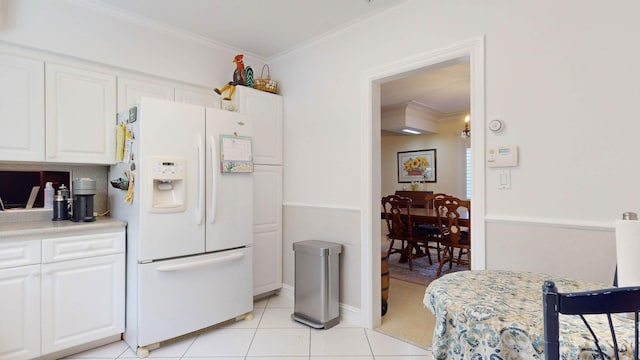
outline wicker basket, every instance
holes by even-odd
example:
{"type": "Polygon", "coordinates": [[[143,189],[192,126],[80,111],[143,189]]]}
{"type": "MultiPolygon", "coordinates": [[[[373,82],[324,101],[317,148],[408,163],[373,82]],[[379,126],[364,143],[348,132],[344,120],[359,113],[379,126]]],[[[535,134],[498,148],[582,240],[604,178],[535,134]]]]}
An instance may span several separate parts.
{"type": "Polygon", "coordinates": [[[270,71],[268,65],[265,64],[262,69],[260,77],[254,78],[254,88],[260,90],[276,94],[278,91],[278,85],[277,81],[270,79],[270,71]],[[267,73],[266,77],[263,76],[265,68],[267,69],[267,73]]]}

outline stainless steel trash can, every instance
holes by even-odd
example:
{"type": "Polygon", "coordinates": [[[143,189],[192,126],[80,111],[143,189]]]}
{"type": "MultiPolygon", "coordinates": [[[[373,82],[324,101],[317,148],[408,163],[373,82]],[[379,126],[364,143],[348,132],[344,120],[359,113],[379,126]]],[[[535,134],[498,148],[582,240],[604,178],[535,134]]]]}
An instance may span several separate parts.
{"type": "Polygon", "coordinates": [[[307,240],[294,243],[293,247],[295,259],[294,298],[294,312],[291,316],[294,320],[315,328],[329,329],[339,323],[339,255],[342,249],[340,244],[318,240],[307,240]]]}

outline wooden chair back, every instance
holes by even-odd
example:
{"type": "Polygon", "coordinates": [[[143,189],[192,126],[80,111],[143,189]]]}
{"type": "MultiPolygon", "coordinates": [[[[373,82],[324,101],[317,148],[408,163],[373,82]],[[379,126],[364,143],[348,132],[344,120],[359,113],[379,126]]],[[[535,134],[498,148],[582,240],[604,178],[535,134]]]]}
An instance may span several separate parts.
{"type": "Polygon", "coordinates": [[[412,230],[413,226],[411,218],[411,208],[412,202],[411,198],[404,197],[396,195],[390,195],[382,198],[382,204],[389,235],[395,238],[399,238],[412,235],[412,230]],[[400,216],[403,214],[407,214],[404,216],[400,216]]]}
{"type": "MultiPolygon", "coordinates": [[[[544,345],[544,353],[547,360],[560,360],[560,314],[569,315],[578,315],[582,320],[591,335],[594,347],[585,347],[584,351],[593,352],[587,357],[603,359],[619,359],[621,354],[626,358],[638,359],[638,355],[640,295],[640,287],[613,288],[581,292],[565,293],[559,293],[553,281],[545,281],[543,289],[544,345]],[[634,339],[616,337],[624,327],[614,321],[611,314],[626,313],[633,315],[634,323],[634,339]],[[583,315],[606,314],[609,329],[608,334],[597,333],[594,327],[596,319],[592,317],[588,319],[583,315]]],[[[627,330],[631,327],[631,321],[627,321],[627,330]]],[[[581,358],[585,358],[584,354],[576,354],[581,358]]]]}
{"type": "Polygon", "coordinates": [[[444,193],[433,193],[431,194],[426,195],[424,200],[425,208],[432,209],[436,208],[435,207],[435,200],[437,199],[441,199],[452,196],[444,193]]]}
{"type": "Polygon", "coordinates": [[[450,243],[454,247],[459,247],[468,248],[470,243],[470,226],[463,228],[460,224],[460,208],[466,208],[470,215],[471,209],[471,204],[469,200],[464,200],[451,196],[445,196],[434,200],[434,205],[440,213],[438,220],[438,225],[441,232],[442,242],[450,243]]]}
{"type": "MultiPolygon", "coordinates": [[[[413,254],[414,248],[419,248],[420,244],[426,241],[427,237],[426,232],[414,227],[413,221],[411,215],[412,199],[395,195],[390,195],[382,198],[382,204],[385,214],[385,218],[389,232],[387,237],[390,241],[389,248],[387,255],[388,256],[394,253],[401,253],[401,260],[405,257],[409,265],[409,270],[413,271],[413,254]],[[395,240],[399,240],[402,245],[400,249],[394,248],[395,240]]],[[[430,263],[431,258],[428,253],[430,263]]]]}

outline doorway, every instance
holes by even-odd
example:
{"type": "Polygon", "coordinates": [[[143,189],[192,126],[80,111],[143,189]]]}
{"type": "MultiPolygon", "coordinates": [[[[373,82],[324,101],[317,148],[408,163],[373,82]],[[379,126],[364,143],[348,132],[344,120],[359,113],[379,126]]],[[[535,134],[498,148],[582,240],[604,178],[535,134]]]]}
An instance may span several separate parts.
{"type": "Polygon", "coordinates": [[[444,66],[462,61],[469,61],[471,69],[471,92],[470,106],[476,126],[471,127],[471,147],[473,154],[472,177],[474,205],[471,215],[471,220],[474,225],[472,229],[472,251],[474,258],[473,269],[483,269],[485,265],[484,222],[475,220],[484,218],[484,131],[483,126],[484,122],[484,38],[478,38],[433,51],[407,61],[401,61],[365,73],[364,92],[370,96],[364,98],[363,128],[367,129],[370,136],[365,139],[365,168],[368,175],[363,186],[362,243],[362,303],[363,325],[370,328],[378,328],[381,323],[381,278],[379,249],[381,248],[381,236],[379,199],[381,195],[381,84],[415,74],[430,69],[444,66]]]}
{"type": "MultiPolygon", "coordinates": [[[[400,193],[413,199],[412,207],[425,208],[425,196],[429,193],[444,193],[463,199],[469,199],[471,181],[467,181],[467,149],[470,144],[469,137],[464,137],[465,121],[470,112],[470,66],[468,57],[427,67],[421,71],[405,77],[381,83],[381,192],[383,196],[400,193]],[[430,176],[419,174],[410,179],[405,170],[408,165],[400,160],[401,156],[418,159],[422,151],[432,156],[424,159],[430,176]]],[[[383,306],[381,324],[376,330],[425,348],[430,343],[435,323],[434,316],[424,309],[423,301],[425,287],[436,278],[440,256],[435,241],[426,246],[416,249],[411,268],[398,251],[392,251],[390,256],[383,258],[383,306]]],[[[385,235],[389,232],[387,221],[381,220],[381,258],[387,254],[390,244],[385,235]]],[[[442,268],[442,274],[468,269],[468,265],[453,264],[442,268]]],[[[402,245],[395,241],[394,249],[402,245]]]]}

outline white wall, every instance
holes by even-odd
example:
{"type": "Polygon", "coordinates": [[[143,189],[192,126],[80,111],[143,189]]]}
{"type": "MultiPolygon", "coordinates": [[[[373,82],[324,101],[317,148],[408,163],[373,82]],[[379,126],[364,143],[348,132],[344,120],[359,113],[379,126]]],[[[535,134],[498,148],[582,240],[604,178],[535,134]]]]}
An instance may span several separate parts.
{"type": "MultiPolygon", "coordinates": [[[[520,2],[497,0],[487,2],[422,0],[411,1],[382,15],[278,59],[271,64],[272,73],[278,74],[285,100],[285,204],[304,204],[321,208],[366,208],[367,200],[376,205],[378,200],[363,199],[361,188],[369,175],[363,165],[365,139],[370,136],[363,125],[366,120],[364,74],[390,64],[480,36],[485,38],[485,119],[501,118],[507,125],[502,134],[486,133],[486,145],[517,144],[520,150],[520,165],[511,170],[512,190],[498,190],[498,172],[488,168],[486,178],[486,214],[493,224],[486,229],[487,268],[522,268],[537,270],[528,259],[544,265],[549,252],[562,252],[551,259],[556,274],[577,274],[583,278],[611,283],[611,257],[607,256],[600,262],[583,262],[594,248],[603,247],[608,254],[615,245],[612,234],[613,220],[626,211],[637,211],[640,204],[640,168],[633,162],[640,125],[633,111],[640,91],[640,71],[635,62],[640,56],[640,48],[635,45],[640,28],[636,15],[640,10],[640,1],[624,0],[614,4],[592,0],[542,1],[520,2]],[[559,228],[563,229],[562,238],[580,245],[574,248],[548,246],[559,228]],[[525,245],[522,252],[510,245],[515,241],[525,245]],[[539,231],[531,232],[526,224],[539,226],[539,231]]],[[[297,227],[285,218],[285,237],[297,227]]],[[[349,274],[347,281],[355,285],[362,274],[349,274]]],[[[360,246],[368,246],[372,240],[363,238],[360,246]]],[[[327,227],[332,224],[319,219],[313,220],[327,227]]],[[[362,224],[354,221],[352,227],[358,230],[362,224]]],[[[356,299],[343,299],[355,305],[356,299]]]]}
{"type": "Polygon", "coordinates": [[[398,183],[397,152],[429,149],[436,149],[436,159],[437,175],[436,182],[427,182],[422,185],[422,190],[437,193],[445,193],[464,198],[466,197],[464,187],[460,187],[466,174],[461,171],[464,167],[465,140],[456,135],[464,128],[463,121],[437,123],[437,134],[415,135],[382,135],[381,142],[381,170],[382,176],[381,180],[382,188],[381,193],[385,195],[392,194],[397,190],[402,190],[404,186],[410,189],[410,183],[398,183]]]}
{"type": "Polygon", "coordinates": [[[498,191],[496,174],[490,171],[487,180],[487,213],[567,219],[588,219],[605,222],[618,217],[625,210],[638,210],[640,190],[633,188],[640,181],[640,171],[628,161],[636,149],[636,138],[640,125],[633,110],[640,87],[640,70],[635,64],[640,48],[634,45],[640,25],[633,14],[640,9],[640,3],[632,0],[619,1],[614,5],[594,0],[516,2],[495,0],[485,3],[464,0],[446,1],[412,1],[383,15],[275,61],[272,66],[283,84],[282,93],[286,98],[286,144],[288,186],[284,194],[287,201],[360,206],[359,193],[352,191],[364,175],[358,164],[362,133],[362,75],[365,71],[478,36],[486,36],[486,119],[500,118],[506,122],[506,131],[498,135],[487,133],[487,145],[518,143],[520,150],[520,166],[512,171],[512,191],[498,191]]]}

